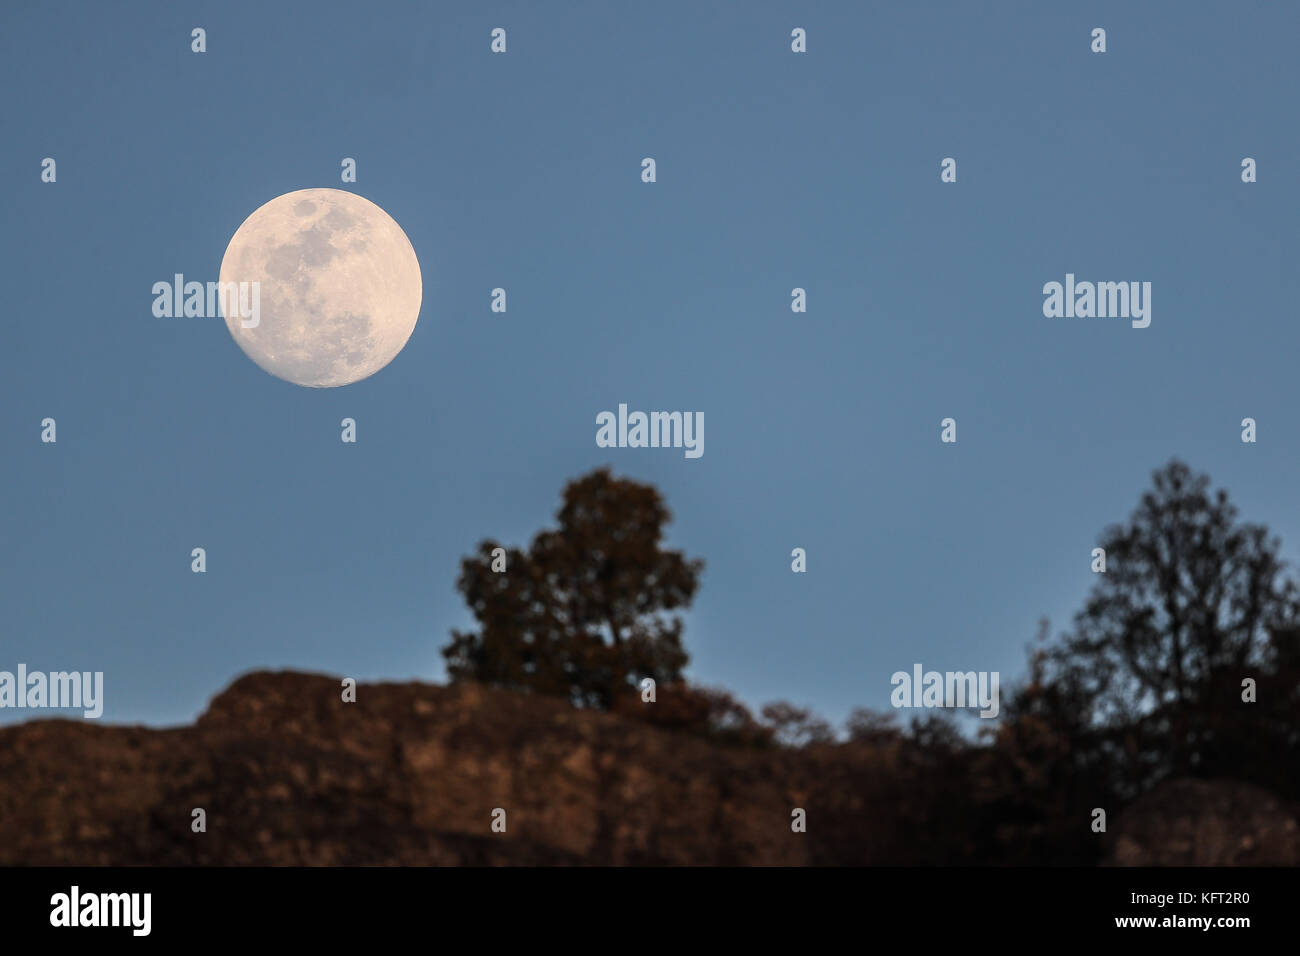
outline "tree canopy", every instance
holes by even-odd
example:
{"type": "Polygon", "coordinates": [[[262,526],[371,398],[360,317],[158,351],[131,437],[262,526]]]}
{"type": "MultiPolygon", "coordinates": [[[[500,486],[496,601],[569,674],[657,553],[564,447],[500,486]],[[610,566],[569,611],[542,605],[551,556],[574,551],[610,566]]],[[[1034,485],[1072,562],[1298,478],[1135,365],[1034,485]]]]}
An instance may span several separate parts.
{"type": "Polygon", "coordinates": [[[564,697],[579,705],[607,709],[645,677],[660,683],[679,680],[688,658],[681,641],[682,619],[667,613],[688,606],[695,595],[703,563],[663,547],[664,528],[672,519],[658,491],[649,485],[613,476],[603,468],[567,484],[555,528],[537,533],[528,549],[505,548],[494,541],[483,541],[475,555],[463,559],[457,587],[464,596],[479,626],[475,632],[452,632],[452,642],[443,651],[452,681],[474,680],[510,688],[564,697]]]}
{"type": "Polygon", "coordinates": [[[1107,528],[1100,543],[1106,553],[1106,571],[1099,575],[1070,632],[1033,654],[1030,680],[1014,704],[1011,716],[1021,734],[1031,727],[1051,727],[1060,764],[1070,763],[1079,774],[1111,774],[1116,792],[1126,798],[1170,776],[1230,776],[1278,786],[1271,774],[1285,751],[1294,762],[1297,739],[1297,638],[1300,634],[1300,599],[1279,553],[1279,542],[1261,525],[1242,522],[1224,490],[1211,491],[1209,478],[1175,459],[1154,474],[1153,488],[1144,493],[1128,522],[1107,528]]]}

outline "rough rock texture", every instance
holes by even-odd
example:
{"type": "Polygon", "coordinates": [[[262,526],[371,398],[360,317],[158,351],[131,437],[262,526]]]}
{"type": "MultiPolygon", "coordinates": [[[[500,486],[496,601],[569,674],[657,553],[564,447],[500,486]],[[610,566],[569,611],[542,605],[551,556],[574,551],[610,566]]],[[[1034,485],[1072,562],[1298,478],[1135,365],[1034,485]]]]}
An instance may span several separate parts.
{"type": "MultiPolygon", "coordinates": [[[[952,818],[971,802],[961,778],[938,805],[923,797],[949,784],[942,774],[921,777],[897,746],[813,747],[801,751],[735,748],[612,715],[576,710],[561,701],[473,686],[445,687],[419,683],[360,685],[356,703],[342,703],[338,677],[261,672],[243,676],[217,697],[193,726],[158,730],[59,718],[0,728],[0,864],[423,865],[675,864],[679,865],[936,864],[980,862],[973,842],[982,835],[980,817],[952,818]],[[791,832],[792,809],[806,809],[807,833],[791,832]],[[206,810],[207,833],[191,832],[192,809],[206,810]],[[506,810],[506,833],[491,831],[494,808],[506,810]]],[[[1295,864],[1300,862],[1296,820],[1286,807],[1263,790],[1233,782],[1170,781],[1113,819],[1107,861],[1118,864],[1295,864]]]]}
{"type": "Polygon", "coordinates": [[[817,843],[790,831],[790,808],[800,805],[799,785],[785,752],[733,750],[604,714],[577,711],[562,702],[471,686],[445,687],[417,683],[360,685],[356,703],[342,703],[338,678],[261,671],[241,678],[215,699],[193,727],[157,730],[72,720],[42,720],[0,730],[0,864],[308,864],[805,864],[817,843]],[[207,811],[207,833],[191,833],[192,808],[207,811]],[[505,834],[490,831],[494,807],[507,810],[505,834]]]}
{"type": "Polygon", "coordinates": [[[1185,779],[1166,781],[1124,810],[1111,832],[1107,864],[1125,866],[1241,866],[1300,865],[1300,830],[1294,812],[1268,791],[1252,785],[1229,780],[1210,781],[1185,779]]]}

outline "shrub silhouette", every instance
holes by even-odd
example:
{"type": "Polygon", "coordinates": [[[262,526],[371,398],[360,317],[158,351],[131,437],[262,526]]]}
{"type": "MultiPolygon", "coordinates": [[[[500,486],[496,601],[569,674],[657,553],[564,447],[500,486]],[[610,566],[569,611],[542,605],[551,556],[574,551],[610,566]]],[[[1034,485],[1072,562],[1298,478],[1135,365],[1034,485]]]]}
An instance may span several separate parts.
{"type": "Polygon", "coordinates": [[[615,713],[670,731],[689,733],[708,738],[718,743],[746,747],[769,747],[773,742],[773,729],[757,722],[748,708],[725,690],[694,685],[683,681],[657,687],[655,703],[646,703],[636,695],[624,695],[618,698],[613,709],[615,713]]]}
{"type": "Polygon", "coordinates": [[[458,585],[480,627],[476,632],[455,632],[444,652],[451,681],[474,680],[498,686],[565,697],[577,705],[608,709],[645,677],[662,684],[678,681],[689,657],[681,645],[682,620],[664,613],[690,605],[703,564],[660,546],[670,515],[655,487],[615,477],[602,468],[565,486],[557,528],[537,533],[527,551],[507,548],[505,571],[492,570],[494,541],[484,541],[474,556],[463,559],[458,585]]]}
{"type": "Polygon", "coordinates": [[[772,728],[774,739],[785,746],[798,748],[816,744],[832,743],[835,739],[834,731],[828,723],[808,709],[798,707],[786,701],[776,701],[763,706],[760,712],[764,724],[772,728]]]}

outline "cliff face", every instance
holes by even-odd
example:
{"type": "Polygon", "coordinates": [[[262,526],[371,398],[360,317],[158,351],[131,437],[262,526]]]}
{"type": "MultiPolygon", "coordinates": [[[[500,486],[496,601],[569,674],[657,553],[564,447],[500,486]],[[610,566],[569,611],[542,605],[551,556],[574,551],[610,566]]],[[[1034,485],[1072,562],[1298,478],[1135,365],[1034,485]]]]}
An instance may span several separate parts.
{"type": "Polygon", "coordinates": [[[805,803],[788,753],[732,750],[603,714],[575,711],[562,702],[469,686],[443,687],[416,683],[360,685],[355,703],[343,703],[339,679],[290,673],[254,673],[235,681],[192,727],[157,730],[66,720],[39,721],[0,730],[0,864],[720,864],[802,864],[811,861],[808,838],[790,831],[791,810],[805,803]],[[192,810],[206,810],[207,833],[191,832],[192,810]],[[505,809],[506,832],[492,832],[494,809],[505,809]]]}
{"type": "MultiPolygon", "coordinates": [[[[894,746],[813,747],[799,750],[733,748],[609,714],[573,710],[565,702],[472,686],[445,687],[418,683],[360,685],[355,703],[343,703],[339,679],[286,672],[245,675],[214,699],[194,726],[163,730],[107,726],[83,720],[46,720],[0,729],[0,865],[497,865],[608,864],[686,865],[927,864],[987,862],[979,842],[991,828],[972,808],[971,781],[949,777],[942,765],[918,772],[917,756],[894,746]],[[793,809],[806,810],[807,832],[791,832],[793,809]],[[206,832],[191,831],[194,809],[206,811],[206,832]],[[505,810],[505,833],[491,829],[496,809],[505,810]]],[[[1293,811],[1262,790],[1229,781],[1170,781],[1121,811],[1103,844],[1110,864],[1300,864],[1300,839],[1293,811]]]]}

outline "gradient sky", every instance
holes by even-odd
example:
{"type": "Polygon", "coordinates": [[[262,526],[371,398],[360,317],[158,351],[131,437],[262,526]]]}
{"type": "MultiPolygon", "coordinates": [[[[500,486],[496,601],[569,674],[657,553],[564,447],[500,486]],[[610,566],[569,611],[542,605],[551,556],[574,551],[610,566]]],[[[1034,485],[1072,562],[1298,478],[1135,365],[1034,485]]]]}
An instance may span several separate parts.
{"type": "MultiPolygon", "coordinates": [[[[0,256],[6,280],[5,348],[1,349],[0,670],[104,670],[108,722],[188,722],[238,673],[281,666],[372,679],[442,679],[448,631],[471,621],[454,584],[460,558],[486,536],[519,545],[552,521],[564,482],[602,464],[660,488],[675,516],[669,543],[708,563],[685,633],[692,679],[729,688],[752,705],[787,698],[839,721],[856,705],[887,708],[892,672],[913,666],[1020,674],[1040,616],[1064,628],[1092,584],[1089,553],[1106,524],[1127,518],[1155,468],[1177,455],[1227,488],[1247,519],[1268,523],[1293,561],[1300,554],[1294,466],[1300,435],[1295,249],[1300,147],[1295,111],[1300,7],[1274,3],[912,4],[815,3],[6,3],[0,16],[0,256]],[[227,241],[250,212],[278,194],[314,186],[351,189],[384,207],[411,237],[425,278],[422,316],[406,349],[379,375],[345,388],[310,391],[268,376],[243,355],[220,320],[153,317],[153,282],[215,278],[227,241]],[[1152,326],[1138,331],[1121,320],[1043,318],[1041,286],[1070,272],[1082,279],[1152,282],[1152,326]],[[595,447],[595,414],[623,402],[633,409],[703,411],[706,453],[595,447]],[[507,28],[509,53],[489,53],[489,31],[507,28]],[[357,419],[359,443],[340,443],[338,421],[357,419]],[[1089,52],[1092,27],[1107,28],[1109,53],[1089,52]],[[808,54],[790,53],[792,27],[808,29],[808,54]],[[958,159],[958,183],[940,183],[940,159],[958,159]],[[508,314],[488,310],[494,286],[508,289],[508,314]],[[39,442],[43,417],[58,419],[57,445],[39,442]],[[943,417],[958,419],[957,445],[938,440],[943,417]],[[342,157],[358,160],[358,183],[339,182],[342,157]],[[1259,183],[1240,182],[1242,157],[1258,160],[1259,183]],[[794,546],[808,549],[808,574],[790,573],[794,546]],[[640,183],[643,156],[658,160],[658,183],[640,183]],[[208,53],[190,53],[192,27],[207,29],[208,53]],[[1258,444],[1240,442],[1244,416],[1259,421],[1258,444]],[[194,546],[207,548],[208,573],[190,573],[194,546]],[[808,289],[808,313],[790,312],[794,286],[808,289]],[[44,156],[58,160],[58,183],[39,181],[44,156]]],[[[1,710],[0,722],[52,714],[1,710]]]]}

